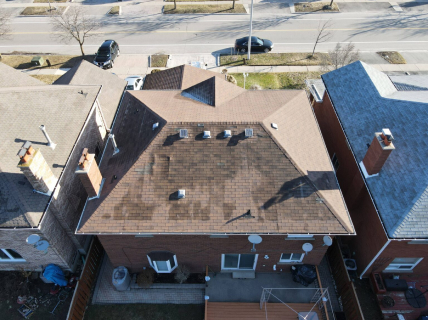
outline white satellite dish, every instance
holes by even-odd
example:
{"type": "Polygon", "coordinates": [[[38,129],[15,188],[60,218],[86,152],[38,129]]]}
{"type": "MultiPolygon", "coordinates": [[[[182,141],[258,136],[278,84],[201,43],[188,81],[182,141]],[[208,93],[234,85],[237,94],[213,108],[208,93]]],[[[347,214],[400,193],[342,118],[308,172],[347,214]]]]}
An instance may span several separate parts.
{"type": "Polygon", "coordinates": [[[305,251],[306,254],[309,254],[307,253],[313,250],[313,245],[310,243],[304,243],[302,247],[303,251],[305,251]]]}
{"type": "Polygon", "coordinates": [[[44,251],[48,249],[49,245],[49,242],[45,240],[41,240],[39,241],[35,244],[35,248],[40,251],[44,251]]]}
{"type": "Polygon", "coordinates": [[[323,237],[323,241],[325,246],[331,246],[333,241],[331,237],[326,235],[326,236],[323,237]]]}
{"type": "Polygon", "coordinates": [[[262,238],[260,236],[256,235],[250,235],[248,238],[249,242],[253,244],[253,246],[251,250],[251,252],[256,252],[255,245],[256,244],[258,244],[262,242],[262,238]]]}
{"type": "Polygon", "coordinates": [[[26,240],[26,243],[29,244],[34,244],[38,242],[41,238],[40,236],[36,234],[31,234],[33,235],[28,236],[26,240]]]}

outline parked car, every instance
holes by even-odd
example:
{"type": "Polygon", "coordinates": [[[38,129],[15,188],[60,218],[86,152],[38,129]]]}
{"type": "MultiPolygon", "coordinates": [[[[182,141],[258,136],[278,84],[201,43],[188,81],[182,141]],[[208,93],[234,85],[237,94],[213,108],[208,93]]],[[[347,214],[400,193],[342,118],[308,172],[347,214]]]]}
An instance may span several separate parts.
{"type": "MultiPolygon", "coordinates": [[[[274,45],[271,40],[263,39],[259,38],[255,36],[251,36],[251,52],[263,52],[267,53],[273,49],[274,45]]],[[[246,52],[248,49],[248,38],[250,37],[242,37],[244,38],[237,39],[235,42],[235,49],[240,52],[246,52]]]]}
{"type": "Polygon", "coordinates": [[[130,76],[125,79],[127,82],[126,90],[141,90],[143,85],[143,77],[139,76],[130,76]]]}
{"type": "Polygon", "coordinates": [[[119,46],[117,42],[113,40],[105,40],[104,42],[99,48],[96,54],[96,56],[93,62],[96,65],[104,69],[111,68],[114,66],[114,61],[120,54],[119,46]]]}

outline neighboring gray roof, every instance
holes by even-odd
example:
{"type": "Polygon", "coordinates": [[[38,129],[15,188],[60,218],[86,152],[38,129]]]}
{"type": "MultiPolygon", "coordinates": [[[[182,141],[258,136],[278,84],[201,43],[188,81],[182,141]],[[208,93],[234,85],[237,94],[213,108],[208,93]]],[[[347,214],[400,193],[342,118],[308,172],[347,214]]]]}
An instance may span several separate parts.
{"type": "Polygon", "coordinates": [[[405,75],[403,76],[390,76],[390,78],[395,85],[398,91],[409,91],[428,90],[428,76],[426,75],[405,75]]]}
{"type": "Polygon", "coordinates": [[[0,62],[0,88],[13,87],[38,86],[45,85],[44,83],[20,71],[6,65],[0,62]]]}
{"type": "Polygon", "coordinates": [[[392,238],[428,238],[428,173],[426,169],[428,156],[428,142],[425,138],[428,134],[428,91],[397,91],[390,79],[386,75],[362,62],[359,61],[321,76],[325,85],[340,121],[347,136],[352,150],[358,162],[362,161],[367,151],[367,144],[372,142],[374,132],[378,132],[385,128],[389,128],[394,136],[394,145],[396,149],[392,152],[378,176],[366,179],[367,184],[388,234],[392,238]]]}
{"type": "Polygon", "coordinates": [[[53,83],[55,85],[61,84],[82,85],[102,85],[102,90],[99,97],[99,100],[104,117],[108,128],[110,128],[114,118],[123,93],[128,81],[126,81],[109,72],[102,69],[84,60],[78,63],[66,73],[53,83]]]}
{"type": "Polygon", "coordinates": [[[52,86],[44,85],[38,86],[15,88],[0,88],[0,135],[1,139],[0,148],[0,228],[17,227],[36,227],[39,223],[50,197],[32,192],[33,188],[24,175],[17,167],[19,160],[17,153],[25,141],[32,141],[34,149],[38,147],[58,179],[67,160],[91,108],[100,90],[100,86],[52,86]],[[46,139],[38,127],[43,124],[51,138],[57,145],[54,151],[46,146],[46,139]],[[86,94],[79,94],[82,89],[86,94]]]}
{"type": "Polygon", "coordinates": [[[306,85],[310,91],[313,97],[315,97],[316,101],[318,102],[322,102],[325,91],[325,87],[323,82],[322,79],[308,79],[306,80],[305,81],[306,85]]]}

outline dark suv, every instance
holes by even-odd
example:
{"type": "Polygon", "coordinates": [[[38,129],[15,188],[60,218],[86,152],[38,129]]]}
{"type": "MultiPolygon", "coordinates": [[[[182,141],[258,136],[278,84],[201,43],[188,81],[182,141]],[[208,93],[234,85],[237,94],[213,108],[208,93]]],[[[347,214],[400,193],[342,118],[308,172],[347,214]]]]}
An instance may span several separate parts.
{"type": "Polygon", "coordinates": [[[120,53],[119,46],[117,42],[113,40],[106,40],[99,48],[95,58],[93,62],[96,65],[104,69],[111,68],[112,68],[114,64],[114,60],[118,57],[120,53]]]}

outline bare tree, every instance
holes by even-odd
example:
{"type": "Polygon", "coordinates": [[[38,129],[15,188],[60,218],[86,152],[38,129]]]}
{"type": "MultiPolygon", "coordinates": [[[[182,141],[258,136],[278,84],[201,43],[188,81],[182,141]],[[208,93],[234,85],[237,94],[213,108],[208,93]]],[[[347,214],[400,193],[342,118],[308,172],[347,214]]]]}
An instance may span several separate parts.
{"type": "Polygon", "coordinates": [[[87,38],[95,35],[94,31],[95,31],[101,26],[94,18],[87,15],[86,14],[82,7],[70,7],[66,13],[62,15],[51,15],[53,29],[58,32],[52,34],[62,42],[68,42],[73,39],[74,39],[79,43],[81,52],[83,57],[85,54],[83,49],[83,45],[86,39],[87,38]]]}
{"type": "Polygon", "coordinates": [[[5,38],[10,31],[10,14],[5,11],[4,9],[0,8],[0,39],[3,38],[5,38]]]}
{"type": "Polygon", "coordinates": [[[359,51],[355,49],[354,44],[350,43],[342,47],[341,43],[337,43],[335,49],[329,51],[327,56],[322,57],[321,67],[322,71],[328,72],[334,70],[338,69],[355,61],[359,60],[359,51]]]}
{"type": "Polygon", "coordinates": [[[332,36],[331,32],[327,29],[330,28],[332,25],[332,20],[330,19],[323,23],[319,22],[318,29],[317,37],[316,39],[311,56],[312,58],[315,52],[316,48],[316,46],[320,43],[322,43],[328,41],[332,36]]]}

